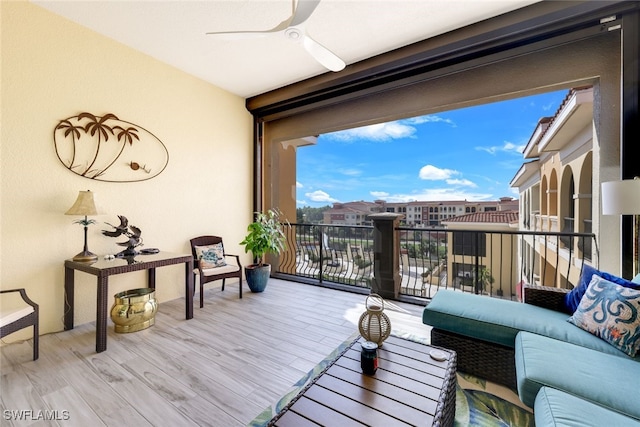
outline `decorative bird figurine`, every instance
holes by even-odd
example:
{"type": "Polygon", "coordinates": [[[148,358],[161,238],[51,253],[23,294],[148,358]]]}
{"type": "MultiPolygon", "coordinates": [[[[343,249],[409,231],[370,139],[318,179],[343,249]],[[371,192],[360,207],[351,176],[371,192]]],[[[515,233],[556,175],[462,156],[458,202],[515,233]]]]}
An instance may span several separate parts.
{"type": "Polygon", "coordinates": [[[136,255],[139,253],[134,249],[138,246],[142,245],[141,229],[133,225],[129,226],[128,224],[128,220],[125,216],[119,215],[120,224],[116,226],[108,223],[105,223],[115,229],[112,231],[103,230],[102,234],[109,237],[118,237],[122,235],[128,237],[128,240],[124,242],[117,242],[116,245],[127,247],[127,249],[115,255],[118,257],[131,257],[136,255]]]}
{"type": "Polygon", "coordinates": [[[114,231],[108,231],[104,230],[102,231],[103,235],[110,237],[118,237],[123,234],[127,232],[128,224],[128,219],[121,215],[117,215],[120,220],[120,224],[119,226],[115,226],[111,224],[107,223],[106,224],[114,228],[116,230],[114,231]]]}

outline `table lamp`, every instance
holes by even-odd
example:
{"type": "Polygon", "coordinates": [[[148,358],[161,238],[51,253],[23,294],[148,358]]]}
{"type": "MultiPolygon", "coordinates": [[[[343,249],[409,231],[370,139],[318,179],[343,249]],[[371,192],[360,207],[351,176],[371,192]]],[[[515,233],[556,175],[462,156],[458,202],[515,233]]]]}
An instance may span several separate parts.
{"type": "Polygon", "coordinates": [[[88,225],[95,224],[95,220],[88,220],[88,216],[98,215],[102,213],[97,207],[94,199],[94,195],[90,190],[85,191],[80,191],[75,202],[65,215],[77,215],[84,216],[84,218],[73,222],[84,226],[84,247],[83,251],[74,256],[72,260],[79,262],[93,262],[97,261],[97,256],[88,250],[87,237],[88,225]]]}
{"type": "Polygon", "coordinates": [[[639,220],[638,215],[640,215],[640,179],[636,177],[632,179],[618,181],[603,182],[601,194],[602,202],[602,215],[633,215],[633,267],[634,275],[639,274],[639,261],[638,256],[639,220]]]}

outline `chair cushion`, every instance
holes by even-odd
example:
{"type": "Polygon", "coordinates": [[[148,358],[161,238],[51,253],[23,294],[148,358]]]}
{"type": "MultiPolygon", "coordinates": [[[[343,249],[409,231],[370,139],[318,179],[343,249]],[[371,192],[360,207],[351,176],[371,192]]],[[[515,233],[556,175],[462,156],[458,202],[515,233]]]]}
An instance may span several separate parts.
{"type": "Polygon", "coordinates": [[[218,267],[205,269],[202,270],[204,276],[210,276],[223,274],[235,272],[239,271],[241,269],[236,265],[229,264],[222,267],[218,267]]]}
{"type": "Polygon", "coordinates": [[[26,306],[28,307],[9,309],[3,309],[0,313],[0,327],[3,327],[13,322],[29,315],[34,312],[34,308],[30,306],[26,306]]]}
{"type": "Polygon", "coordinates": [[[616,357],[594,350],[531,333],[521,332],[516,336],[515,358],[518,394],[522,402],[531,407],[535,404],[536,396],[541,388],[545,386],[561,390],[606,407],[630,417],[640,419],[640,406],[637,399],[638,387],[636,379],[640,377],[640,359],[632,359],[626,356],[616,357]]]}
{"type": "Polygon", "coordinates": [[[591,425],[595,426],[640,427],[640,420],[628,417],[614,411],[562,391],[547,387],[542,387],[535,398],[534,408],[535,426],[564,427],[574,427],[591,425]]]}
{"type": "Polygon", "coordinates": [[[226,263],[224,255],[224,251],[222,243],[217,244],[204,246],[195,246],[196,255],[202,269],[206,269],[210,268],[221,267],[226,265],[226,263]]]}
{"type": "Polygon", "coordinates": [[[640,291],[624,287],[600,277],[594,274],[592,279],[576,311],[568,320],[572,323],[602,339],[634,358],[640,349],[640,291]]]}
{"type": "Polygon", "coordinates": [[[578,285],[570,292],[566,294],[564,299],[565,307],[568,313],[573,313],[577,308],[591,281],[593,275],[595,274],[605,279],[622,286],[634,289],[640,289],[640,283],[635,283],[609,273],[598,270],[587,264],[583,264],[582,271],[578,285]]]}

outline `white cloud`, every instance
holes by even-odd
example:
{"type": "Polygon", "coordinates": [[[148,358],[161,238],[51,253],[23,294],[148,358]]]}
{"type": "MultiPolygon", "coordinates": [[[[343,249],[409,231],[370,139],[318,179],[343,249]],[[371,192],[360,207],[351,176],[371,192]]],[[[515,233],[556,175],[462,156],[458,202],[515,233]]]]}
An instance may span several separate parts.
{"type": "Polygon", "coordinates": [[[454,127],[457,127],[455,123],[450,119],[446,119],[442,117],[435,115],[427,115],[425,116],[421,116],[403,120],[407,123],[412,124],[435,123],[445,123],[450,125],[454,127]]]}
{"type": "Polygon", "coordinates": [[[374,198],[379,199],[384,199],[385,197],[389,197],[389,193],[388,192],[380,191],[371,191],[370,193],[374,198]]]}
{"type": "Polygon", "coordinates": [[[415,127],[404,124],[398,121],[377,124],[341,131],[330,133],[324,136],[334,140],[346,142],[350,142],[355,140],[386,141],[397,139],[412,137],[416,131],[415,127]]]}
{"type": "Polygon", "coordinates": [[[351,142],[355,140],[366,140],[378,142],[384,142],[396,139],[409,138],[414,138],[417,131],[416,125],[427,123],[445,123],[456,127],[455,123],[451,120],[434,115],[427,115],[418,117],[376,124],[325,134],[324,137],[338,141],[347,142],[351,142]]]}
{"type": "Polygon", "coordinates": [[[342,169],[338,171],[343,175],[352,176],[358,176],[362,174],[362,171],[357,169],[342,169]]]}
{"type": "Polygon", "coordinates": [[[298,181],[296,181],[296,188],[303,188],[304,186],[303,184],[298,181]]]}
{"type": "Polygon", "coordinates": [[[518,154],[522,154],[526,145],[517,145],[506,140],[502,146],[481,147],[483,146],[474,147],[479,151],[484,151],[490,154],[494,155],[498,152],[514,153],[518,154]]]}
{"type": "Polygon", "coordinates": [[[454,170],[438,168],[432,165],[426,165],[421,168],[419,172],[419,178],[425,180],[444,180],[448,179],[454,175],[458,175],[460,173],[454,170]]]}
{"type": "Polygon", "coordinates": [[[448,179],[447,178],[446,183],[450,185],[463,186],[474,188],[477,188],[477,185],[473,182],[467,179],[448,179]]]}
{"type": "Polygon", "coordinates": [[[305,196],[311,200],[313,202],[329,202],[331,203],[338,202],[338,200],[331,197],[330,196],[329,194],[325,192],[320,190],[316,190],[316,191],[308,193],[305,193],[305,196]]]}

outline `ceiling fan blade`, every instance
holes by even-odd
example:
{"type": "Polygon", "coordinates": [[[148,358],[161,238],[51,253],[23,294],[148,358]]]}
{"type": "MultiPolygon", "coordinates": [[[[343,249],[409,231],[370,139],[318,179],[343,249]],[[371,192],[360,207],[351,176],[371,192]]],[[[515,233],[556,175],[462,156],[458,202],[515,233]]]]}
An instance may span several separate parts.
{"type": "Polygon", "coordinates": [[[241,40],[254,39],[268,36],[273,33],[270,31],[232,31],[230,32],[207,32],[206,35],[211,36],[217,39],[222,40],[241,40]]]}
{"type": "Polygon", "coordinates": [[[280,23],[275,27],[271,29],[262,31],[238,31],[216,32],[207,32],[206,35],[212,36],[221,40],[242,40],[259,38],[283,31],[290,26],[290,22],[293,18],[293,12],[292,15],[280,23]]]}
{"type": "Polygon", "coordinates": [[[305,22],[312,14],[320,2],[320,0],[298,0],[296,8],[292,19],[288,26],[298,26],[305,22]]]}
{"type": "Polygon", "coordinates": [[[344,61],[328,49],[307,35],[305,35],[302,42],[305,49],[321,64],[328,69],[335,72],[341,71],[346,65],[344,61]]]}

